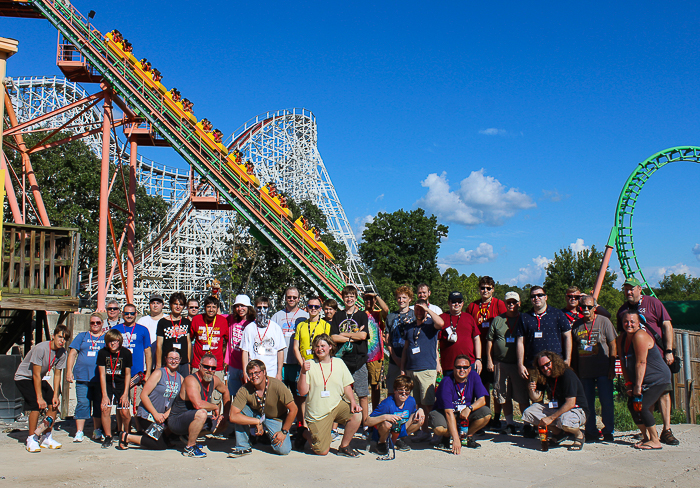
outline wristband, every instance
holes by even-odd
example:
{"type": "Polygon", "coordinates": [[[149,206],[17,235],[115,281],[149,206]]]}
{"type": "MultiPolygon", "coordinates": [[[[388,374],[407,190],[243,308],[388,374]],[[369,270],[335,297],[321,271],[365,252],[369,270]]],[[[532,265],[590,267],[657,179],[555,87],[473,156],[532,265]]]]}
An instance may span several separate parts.
{"type": "Polygon", "coordinates": [[[480,358],[475,358],[475,361],[482,361],[482,359],[480,358]]]}
{"type": "Polygon", "coordinates": [[[667,349],[663,352],[666,354],[673,354],[673,350],[671,349],[667,349]]]}

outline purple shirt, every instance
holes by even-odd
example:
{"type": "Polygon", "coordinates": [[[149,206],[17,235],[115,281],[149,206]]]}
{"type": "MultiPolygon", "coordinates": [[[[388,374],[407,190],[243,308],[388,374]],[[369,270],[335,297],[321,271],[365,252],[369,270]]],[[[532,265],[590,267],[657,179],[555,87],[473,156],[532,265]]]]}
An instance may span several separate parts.
{"type": "Polygon", "coordinates": [[[617,312],[617,319],[618,329],[622,330],[622,314],[629,309],[636,310],[643,316],[647,325],[657,332],[663,338],[662,322],[667,321],[671,321],[671,318],[661,301],[654,297],[643,295],[638,305],[630,307],[629,303],[624,303],[617,312]]]}
{"type": "Polygon", "coordinates": [[[448,409],[457,410],[457,405],[463,405],[467,407],[482,397],[487,397],[489,394],[482,382],[480,377],[476,371],[472,369],[468,375],[465,383],[455,383],[454,378],[452,373],[444,377],[438,386],[436,393],[436,400],[434,406],[434,410],[443,410],[448,409]]]}

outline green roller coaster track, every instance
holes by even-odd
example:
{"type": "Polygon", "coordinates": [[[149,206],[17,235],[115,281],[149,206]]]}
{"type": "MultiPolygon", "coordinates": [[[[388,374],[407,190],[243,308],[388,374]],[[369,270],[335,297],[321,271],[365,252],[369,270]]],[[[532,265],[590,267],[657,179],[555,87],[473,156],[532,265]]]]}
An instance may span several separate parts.
{"type": "Polygon", "coordinates": [[[216,154],[201,138],[190,124],[184,121],[165,104],[162,96],[145,85],[143,80],[136,75],[126,60],[114,54],[106,45],[102,34],[87,23],[87,19],[72,7],[56,0],[28,0],[27,2],[54,26],[68,43],[72,44],[85,58],[92,69],[96,70],[116,93],[125,100],[138,116],[144,118],[202,177],[206,178],[249,223],[256,234],[272,244],[308,281],[329,297],[340,299],[340,291],[346,283],[335,269],[321,258],[267,205],[261,199],[257,190],[245,182],[225,164],[221,154],[216,154]]]}
{"type": "Polygon", "coordinates": [[[636,203],[644,185],[655,172],[669,163],[682,162],[689,162],[700,163],[700,147],[686,146],[679,146],[660,151],[639,164],[628,178],[620,194],[615,215],[615,223],[611,231],[607,245],[616,249],[620,265],[625,278],[635,277],[641,281],[649,294],[654,295],[653,290],[646,280],[639,264],[634,246],[633,231],[633,217],[636,203]]]}

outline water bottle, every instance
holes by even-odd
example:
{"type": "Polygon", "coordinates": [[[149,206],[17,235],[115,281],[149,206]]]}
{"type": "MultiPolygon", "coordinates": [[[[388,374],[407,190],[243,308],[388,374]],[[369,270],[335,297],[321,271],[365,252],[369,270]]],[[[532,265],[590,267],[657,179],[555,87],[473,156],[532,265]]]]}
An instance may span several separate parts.
{"type": "Polygon", "coordinates": [[[460,419],[459,426],[459,432],[460,438],[461,440],[466,439],[468,433],[469,425],[469,420],[467,419],[460,419]]]}
{"type": "Polygon", "coordinates": [[[37,427],[34,433],[37,437],[39,437],[45,432],[49,429],[50,429],[54,421],[54,420],[51,416],[46,416],[37,426],[37,427]]]}
{"type": "Polygon", "coordinates": [[[548,432],[546,427],[540,427],[542,426],[538,427],[538,432],[541,442],[541,451],[546,452],[548,451],[548,436],[547,434],[548,432]]]}
{"type": "Polygon", "coordinates": [[[641,412],[642,410],[642,401],[643,397],[641,393],[639,396],[634,396],[633,399],[633,408],[635,412],[641,412]]]}

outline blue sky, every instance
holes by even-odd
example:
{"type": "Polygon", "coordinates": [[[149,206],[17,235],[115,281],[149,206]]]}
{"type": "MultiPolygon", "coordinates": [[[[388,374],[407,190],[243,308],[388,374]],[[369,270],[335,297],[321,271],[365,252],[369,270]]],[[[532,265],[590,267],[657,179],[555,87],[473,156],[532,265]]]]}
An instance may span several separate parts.
{"type": "MultiPolygon", "coordinates": [[[[117,27],[133,44],[136,57],[147,57],[164,75],[164,85],[177,88],[195,103],[195,114],[209,118],[227,135],[256,114],[283,108],[304,107],[313,111],[318,121],[319,149],[348,216],[357,229],[379,212],[423,207],[451,228],[441,248],[440,262],[465,273],[490,274],[500,282],[541,283],[542,268],[558,249],[570,246],[605,246],[620,190],[637,163],[659,151],[677,145],[700,145],[699,90],[698,2],[589,2],[572,6],[559,2],[361,2],[190,2],[154,0],[113,2],[76,0],[72,3],[85,14],[96,9],[94,23],[103,33],[117,27]]],[[[635,241],[641,265],[651,282],[670,272],[686,272],[700,277],[700,218],[696,209],[700,168],[688,163],[677,163],[659,170],[644,188],[635,213],[635,241]]],[[[0,35],[20,39],[20,52],[8,63],[8,76],[61,74],[55,66],[56,32],[46,21],[0,18],[0,35]]],[[[172,149],[151,149],[143,154],[164,164],[183,164],[172,149]]]]}

